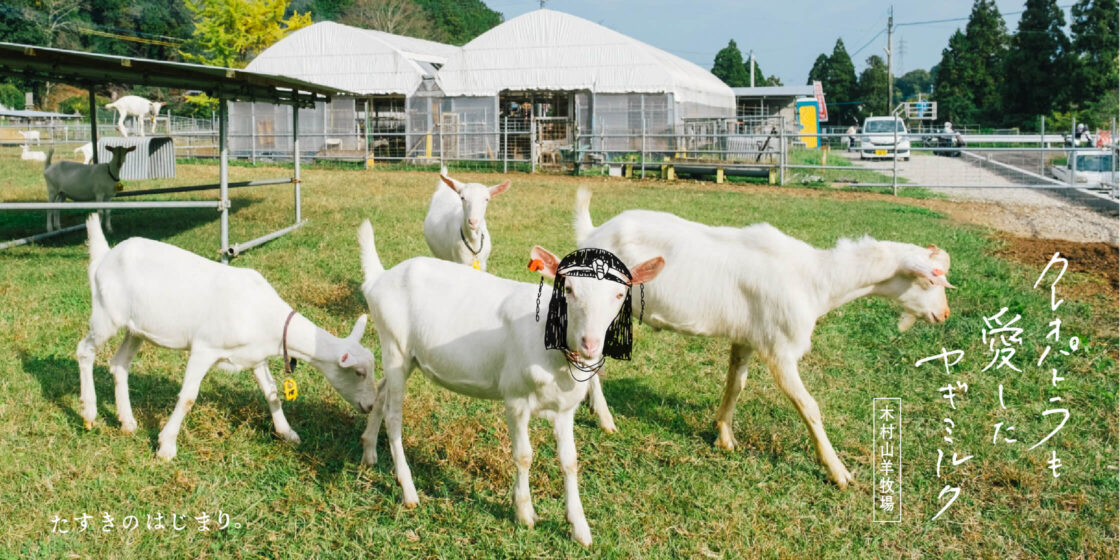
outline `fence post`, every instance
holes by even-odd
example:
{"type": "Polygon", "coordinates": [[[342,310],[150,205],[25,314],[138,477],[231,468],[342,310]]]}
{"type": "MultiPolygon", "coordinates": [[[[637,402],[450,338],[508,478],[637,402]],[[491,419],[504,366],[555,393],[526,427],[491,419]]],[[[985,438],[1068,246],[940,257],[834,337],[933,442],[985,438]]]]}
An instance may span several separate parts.
{"type": "Polygon", "coordinates": [[[364,145],[365,156],[364,169],[368,170],[370,166],[370,123],[371,125],[370,116],[370,100],[367,96],[365,100],[365,116],[364,145]]]}
{"type": "MultiPolygon", "coordinates": [[[[1040,115],[1040,148],[1045,149],[1047,146],[1045,140],[1045,115],[1040,115]]],[[[1040,152],[1040,164],[1039,175],[1045,175],[1045,167],[1046,153],[1044,150],[1040,152]]]]}
{"type": "Polygon", "coordinates": [[[228,102],[223,96],[218,99],[220,116],[219,121],[219,183],[221,207],[220,214],[220,240],[221,260],[224,264],[229,262],[229,255],[227,250],[229,246],[229,213],[228,170],[228,102]]]}
{"type": "Polygon", "coordinates": [[[537,160],[536,155],[536,117],[531,117],[530,122],[530,155],[531,173],[536,173],[536,164],[537,160]]]}
{"type": "Polygon", "coordinates": [[[503,173],[508,173],[508,148],[509,150],[508,141],[508,115],[503,118],[502,140],[503,142],[503,173]]]}
{"type": "Polygon", "coordinates": [[[641,178],[645,180],[645,164],[647,145],[647,132],[646,117],[643,112],[642,119],[642,127],[641,150],[641,178]]]}
{"type": "Polygon", "coordinates": [[[784,186],[785,182],[786,147],[786,134],[784,114],[779,119],[779,177],[778,186],[784,186]]]}
{"type": "Polygon", "coordinates": [[[445,146],[442,125],[443,125],[442,112],[438,113],[437,129],[437,133],[440,166],[441,172],[445,168],[444,153],[445,146]]]}
{"type": "Polygon", "coordinates": [[[898,125],[901,120],[901,119],[892,122],[893,130],[893,137],[894,141],[893,146],[892,187],[893,195],[897,197],[898,191],[898,163],[899,155],[898,132],[898,125]]]}
{"type": "Polygon", "coordinates": [[[293,179],[294,187],[294,192],[295,222],[298,224],[301,220],[301,184],[300,151],[299,140],[300,136],[299,129],[299,105],[297,99],[292,106],[293,161],[294,167],[294,175],[293,179]]]}
{"type": "Polygon", "coordinates": [[[257,140],[256,136],[255,101],[250,101],[250,115],[251,119],[250,126],[251,148],[251,160],[253,164],[257,164],[256,147],[257,140]]]}
{"type": "Polygon", "coordinates": [[[91,163],[95,165],[99,163],[98,149],[97,120],[97,108],[94,89],[91,84],[88,89],[90,108],[91,130],[91,140],[93,153],[91,163]]]}

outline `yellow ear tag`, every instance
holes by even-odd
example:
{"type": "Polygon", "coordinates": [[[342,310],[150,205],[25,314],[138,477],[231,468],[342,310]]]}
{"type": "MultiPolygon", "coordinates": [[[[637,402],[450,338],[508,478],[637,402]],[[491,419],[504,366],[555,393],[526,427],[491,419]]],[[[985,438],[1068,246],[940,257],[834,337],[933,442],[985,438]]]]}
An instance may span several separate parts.
{"type": "Polygon", "coordinates": [[[124,187],[122,182],[117,182],[115,185],[115,192],[120,192],[124,190],[124,187]]]}
{"type": "Polygon", "coordinates": [[[477,270],[481,270],[480,262],[478,259],[474,259],[473,263],[472,264],[472,268],[476,269],[477,270]]]}
{"type": "Polygon", "coordinates": [[[296,399],[298,396],[298,390],[296,382],[294,379],[290,377],[284,380],[283,385],[285,400],[291,401],[296,399]]]}

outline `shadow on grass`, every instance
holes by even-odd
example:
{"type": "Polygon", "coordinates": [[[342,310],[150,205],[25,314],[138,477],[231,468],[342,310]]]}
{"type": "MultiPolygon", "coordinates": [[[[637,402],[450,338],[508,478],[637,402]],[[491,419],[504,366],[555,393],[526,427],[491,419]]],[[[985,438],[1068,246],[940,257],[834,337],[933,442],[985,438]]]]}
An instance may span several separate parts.
{"type": "MultiPolygon", "coordinates": [[[[177,209],[160,210],[158,215],[151,210],[119,210],[113,213],[112,220],[114,232],[106,235],[110,245],[114,246],[120,241],[137,236],[157,240],[163,240],[204,225],[217,224],[220,215],[212,208],[195,208],[177,209]]],[[[3,212],[3,225],[0,229],[0,242],[20,238],[45,232],[46,211],[3,212]]],[[[87,239],[83,228],[75,231],[39,241],[34,244],[44,247],[63,247],[83,245],[87,239]]],[[[62,227],[84,224],[85,218],[91,211],[61,211],[62,227]]],[[[264,199],[239,198],[231,200],[230,216],[264,199]]]]}
{"type": "MultiPolygon", "coordinates": [[[[362,460],[360,437],[365,428],[365,416],[356,414],[350,407],[304,398],[284,404],[285,415],[301,438],[301,444],[289,447],[294,457],[313,471],[322,485],[327,487],[362,460]]],[[[79,408],[80,383],[78,365],[75,359],[53,356],[36,356],[21,352],[22,369],[38,381],[43,397],[64,412],[69,427],[76,435],[86,432],[79,408]]],[[[181,385],[173,379],[158,375],[138,374],[134,371],[129,374],[129,391],[140,434],[147,438],[152,454],[157,450],[159,431],[175,405],[181,385]]],[[[226,412],[225,417],[231,430],[239,426],[248,426],[261,437],[271,439],[274,445],[286,445],[273,434],[273,426],[266,402],[259,391],[241,389],[224,384],[218,388],[204,382],[198,400],[226,412]]],[[[406,450],[417,487],[423,493],[440,488],[440,492],[462,499],[470,497],[470,490],[449,474],[447,467],[437,459],[406,450]]],[[[94,365],[94,388],[98,398],[98,422],[112,429],[120,429],[114,402],[114,382],[107,367],[94,365]]],[[[379,463],[371,469],[378,474],[373,486],[388,500],[400,501],[400,489],[395,477],[384,431],[379,439],[379,463]]],[[[508,503],[479,496],[472,496],[482,509],[498,519],[513,519],[512,507],[508,503]]],[[[305,365],[299,375],[319,375],[305,365]]],[[[181,432],[179,451],[183,452],[181,432]]],[[[238,375],[252,375],[247,370],[238,375]]]]}

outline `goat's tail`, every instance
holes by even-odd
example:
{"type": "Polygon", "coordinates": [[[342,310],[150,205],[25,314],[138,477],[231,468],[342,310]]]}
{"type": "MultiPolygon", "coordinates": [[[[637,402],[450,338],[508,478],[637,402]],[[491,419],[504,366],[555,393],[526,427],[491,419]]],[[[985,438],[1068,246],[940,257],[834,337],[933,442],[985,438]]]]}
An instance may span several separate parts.
{"type": "Polygon", "coordinates": [[[93,212],[88,217],[86,223],[90,256],[89,273],[91,289],[94,289],[94,274],[101,260],[111,250],[102,231],[98,212],[93,212]]]}
{"type": "Polygon", "coordinates": [[[590,211],[591,191],[585,187],[580,187],[577,192],[574,210],[573,226],[575,234],[575,239],[577,246],[581,244],[588,238],[595,228],[591,220],[590,211]]]}
{"type": "Polygon", "coordinates": [[[44,161],[44,173],[48,169],[51,164],[52,156],[53,158],[54,148],[50,147],[48,150],[46,157],[44,161]]]}
{"type": "Polygon", "coordinates": [[[358,229],[358,240],[361,250],[360,256],[365,282],[370,283],[374,282],[385,270],[381,262],[375,246],[374,234],[372,226],[368,219],[362,222],[358,229]]]}

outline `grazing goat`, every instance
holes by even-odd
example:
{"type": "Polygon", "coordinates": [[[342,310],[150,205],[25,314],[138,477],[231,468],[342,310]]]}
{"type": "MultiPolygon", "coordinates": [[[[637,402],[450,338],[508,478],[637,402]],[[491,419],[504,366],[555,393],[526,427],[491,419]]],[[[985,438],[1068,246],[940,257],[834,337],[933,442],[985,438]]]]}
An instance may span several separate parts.
{"type": "Polygon", "coordinates": [[[72,150],[76,156],[79,154],[83,157],[83,164],[88,164],[92,161],[93,157],[93,147],[91,142],[88,142],[72,150]]]}
{"type": "MultiPolygon", "coordinates": [[[[656,281],[645,288],[645,322],[656,328],[665,328],[684,333],[731,339],[731,355],[722,402],[716,415],[717,446],[732,451],[736,443],[731,426],[735,403],[746,381],[748,357],[755,352],[767,364],[776,383],[789,398],[808,427],[820,462],[827,468],[830,479],[842,488],[855,481],[834,451],[826,435],[817,403],[804,387],[798,372],[798,361],[810,349],[810,339],[818,319],[836,307],[867,294],[896,300],[904,308],[897,327],[904,332],[919,318],[936,325],[950,317],[946,294],[949,254],[932,245],[927,248],[865,237],[856,241],[841,239],[833,249],[819,250],[764,223],[741,228],[714,227],[688,221],[670,213],[629,209],[596,228],[589,214],[590,193],[582,188],[577,196],[574,224],[577,246],[607,249],[626,262],[638,262],[655,254],[664,256],[670,263],[656,281]]],[[[604,429],[614,426],[597,377],[591,387],[591,403],[604,429]]]]}
{"type": "MultiPolygon", "coordinates": [[[[62,202],[68,198],[75,201],[86,202],[90,201],[105,202],[111,200],[120,187],[120,169],[127,153],[134,151],[137,147],[109,146],[112,157],[111,162],[92,165],[81,164],[71,161],[61,161],[51,164],[53,148],[49,149],[48,154],[44,161],[44,177],[47,187],[48,201],[53,202],[62,202]]],[[[61,227],[59,210],[49,210],[47,216],[47,230],[52,231],[61,227]]],[[[98,210],[105,217],[106,229],[112,233],[110,210],[98,210]]]]}
{"type": "Polygon", "coordinates": [[[117,128],[123,136],[128,137],[128,131],[125,127],[126,118],[132,115],[139,128],[140,136],[144,138],[144,118],[150,118],[152,122],[152,132],[155,133],[156,118],[163,106],[164,102],[154,102],[138,96],[131,95],[122,97],[112,103],[108,103],[105,107],[118,112],[118,124],[117,128]]]}
{"type": "Polygon", "coordinates": [[[28,161],[47,161],[47,154],[41,151],[30,151],[28,145],[21,145],[22,152],[21,153],[21,160],[28,161]]]}
{"type": "Polygon", "coordinates": [[[87,221],[90,254],[89,277],[92,295],[92,309],[89,334],[77,344],[77,357],[80,371],[81,415],[90,429],[97,413],[92,369],[98,348],[123,327],[127,329],[124,339],[111,361],[110,370],[114,378],[118,419],[125,434],[135,433],[137,425],[130,406],[128,387],[129,366],[144,340],[163,347],[190,350],[182,387],[175,409],[159,435],[158,457],[169,460],[177,455],[176,439],[185,416],[194,403],[204,376],[213,365],[228,371],[252,369],[270,409],[277,435],[296,444],[300,439],[285,420],[274,380],[268,368],[267,358],[282,355],[303,359],[322,372],[334,388],[355,408],[368,413],[375,402],[374,355],[360,344],[367,320],[363,314],[345,340],[334,336],[294,312],[257,271],[219,264],[174,246],[142,238],[131,238],[110,249],[101,231],[98,216],[92,213],[87,221]]]}
{"type": "Polygon", "coordinates": [[[443,167],[424,222],[424,232],[427,243],[434,256],[440,259],[472,266],[483,271],[487,270],[487,262],[492,246],[485,219],[485,213],[490,199],[506,191],[510,185],[509,179],[491,188],[478,183],[463,183],[447,176],[447,170],[443,167]]]}
{"type": "Polygon", "coordinates": [[[23,137],[25,141],[29,141],[33,140],[38,145],[41,141],[41,136],[40,131],[36,130],[22,131],[16,131],[23,137]]]}
{"type": "MultiPolygon", "coordinates": [[[[378,387],[378,398],[362,438],[364,463],[373,464],[377,462],[377,440],[382,418],[386,420],[390,449],[406,507],[416,506],[418,500],[401,441],[402,407],[407,376],[417,368],[438,385],[467,396],[504,401],[517,472],[514,501],[518,521],[531,527],[536,519],[528,485],[532,453],[529,435],[529,419],[534,414],[553,420],[559,462],[564,473],[567,517],[576,541],[589,546],[591,536],[578,493],[576,452],[573,428],[574,411],[585,397],[588,384],[576,381],[568,359],[580,366],[596,363],[603,356],[606,333],[622,307],[628,286],[595,278],[570,276],[568,268],[558,271],[566,282],[567,305],[566,348],[579,348],[578,353],[546,350],[545,324],[535,320],[534,302],[538,301],[538,285],[507,280],[427,256],[410,259],[385,272],[375,248],[372,228],[366,220],[358,230],[364,279],[362,289],[380,338],[384,376],[378,387]]],[[[638,284],[654,278],[665,263],[659,256],[631,269],[630,284],[638,284]]],[[[530,255],[541,263],[543,277],[557,277],[558,257],[537,246],[530,255]]],[[[552,289],[541,287],[546,302],[552,289]]]]}

